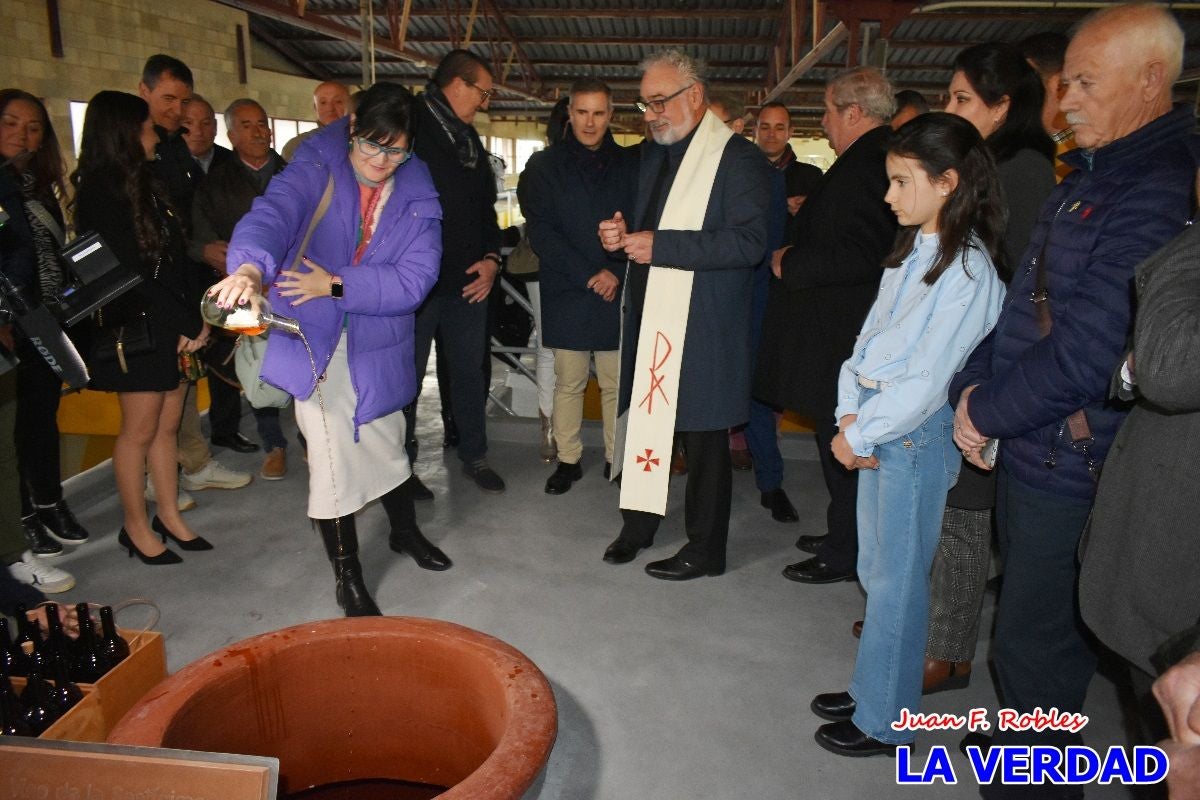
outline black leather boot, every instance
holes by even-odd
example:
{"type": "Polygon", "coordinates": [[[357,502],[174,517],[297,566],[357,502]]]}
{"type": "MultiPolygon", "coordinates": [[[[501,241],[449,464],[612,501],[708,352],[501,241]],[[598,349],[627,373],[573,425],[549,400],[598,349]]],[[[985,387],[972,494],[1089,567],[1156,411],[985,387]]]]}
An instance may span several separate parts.
{"type": "Polygon", "coordinates": [[[397,553],[408,553],[421,568],[437,571],[443,571],[452,567],[452,562],[443,552],[424,537],[417,525],[412,493],[409,485],[413,479],[396,487],[381,498],[381,502],[388,517],[391,528],[389,543],[390,548],[397,553]]]}
{"type": "Polygon", "coordinates": [[[371,597],[363,581],[361,566],[358,557],[358,547],[354,516],[345,516],[334,519],[318,519],[314,521],[321,535],[328,556],[333,566],[336,580],[336,598],[347,617],[383,615],[371,597]]]}
{"type": "Polygon", "coordinates": [[[416,424],[417,402],[418,401],[414,400],[402,409],[404,415],[405,425],[405,449],[411,466],[416,463],[419,450],[419,445],[416,433],[416,424]]]}

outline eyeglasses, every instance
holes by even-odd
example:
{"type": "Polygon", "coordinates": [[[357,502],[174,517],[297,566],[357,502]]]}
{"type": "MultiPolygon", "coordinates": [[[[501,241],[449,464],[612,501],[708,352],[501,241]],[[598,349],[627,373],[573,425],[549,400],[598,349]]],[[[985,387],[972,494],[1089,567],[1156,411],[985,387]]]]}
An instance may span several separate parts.
{"type": "Polygon", "coordinates": [[[494,95],[495,91],[494,89],[490,90],[485,90],[481,88],[474,82],[464,79],[465,83],[480,92],[481,95],[484,102],[487,102],[494,95]]]}
{"type": "Polygon", "coordinates": [[[648,111],[652,111],[657,114],[662,114],[665,110],[666,103],[683,93],[695,85],[695,81],[685,86],[674,93],[663,98],[654,100],[646,100],[638,99],[635,104],[639,111],[644,114],[648,111]]]}
{"type": "Polygon", "coordinates": [[[411,151],[405,148],[393,147],[387,147],[371,140],[360,137],[355,137],[360,153],[368,158],[373,158],[382,153],[390,160],[401,164],[407,161],[411,156],[411,151]]]}

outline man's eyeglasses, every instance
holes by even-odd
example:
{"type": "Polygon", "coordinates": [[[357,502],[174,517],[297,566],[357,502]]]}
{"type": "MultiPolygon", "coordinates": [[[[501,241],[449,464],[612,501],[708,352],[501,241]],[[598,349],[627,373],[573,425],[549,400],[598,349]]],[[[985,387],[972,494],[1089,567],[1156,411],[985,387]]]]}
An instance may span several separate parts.
{"type": "Polygon", "coordinates": [[[382,153],[390,160],[401,164],[407,161],[411,156],[411,151],[405,148],[393,147],[387,147],[371,140],[360,137],[355,137],[360,153],[368,158],[373,158],[382,153]]]}
{"type": "Polygon", "coordinates": [[[695,85],[695,81],[685,86],[674,93],[663,98],[654,100],[646,100],[638,99],[635,104],[639,111],[644,114],[648,111],[652,111],[657,114],[662,114],[665,110],[666,103],[683,93],[695,85]]]}
{"type": "Polygon", "coordinates": [[[465,83],[480,92],[481,95],[484,102],[487,102],[494,95],[495,91],[494,89],[490,90],[481,89],[475,82],[463,79],[465,83]]]}

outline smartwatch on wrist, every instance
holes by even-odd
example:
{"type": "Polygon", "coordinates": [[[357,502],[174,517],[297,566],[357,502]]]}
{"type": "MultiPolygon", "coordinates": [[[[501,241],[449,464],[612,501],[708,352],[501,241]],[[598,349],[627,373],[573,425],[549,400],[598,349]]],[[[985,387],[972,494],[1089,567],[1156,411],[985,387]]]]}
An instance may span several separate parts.
{"type": "Polygon", "coordinates": [[[344,286],[341,278],[337,276],[333,276],[331,279],[330,293],[332,298],[341,299],[344,295],[344,286]]]}

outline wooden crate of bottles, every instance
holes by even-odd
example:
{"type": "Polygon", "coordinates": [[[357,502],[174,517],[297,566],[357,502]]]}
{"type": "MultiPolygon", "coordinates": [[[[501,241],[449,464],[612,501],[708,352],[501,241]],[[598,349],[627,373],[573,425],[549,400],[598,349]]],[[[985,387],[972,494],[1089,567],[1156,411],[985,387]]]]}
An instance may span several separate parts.
{"type": "MultiPolygon", "coordinates": [[[[119,628],[119,633],[130,646],[130,655],[93,683],[78,683],[85,697],[72,707],[41,734],[39,738],[70,741],[103,742],[120,719],[153,687],[166,678],[166,658],[162,634],[154,631],[134,631],[119,628]]],[[[12,677],[12,685],[20,692],[24,692],[25,678],[12,677]]]]}

